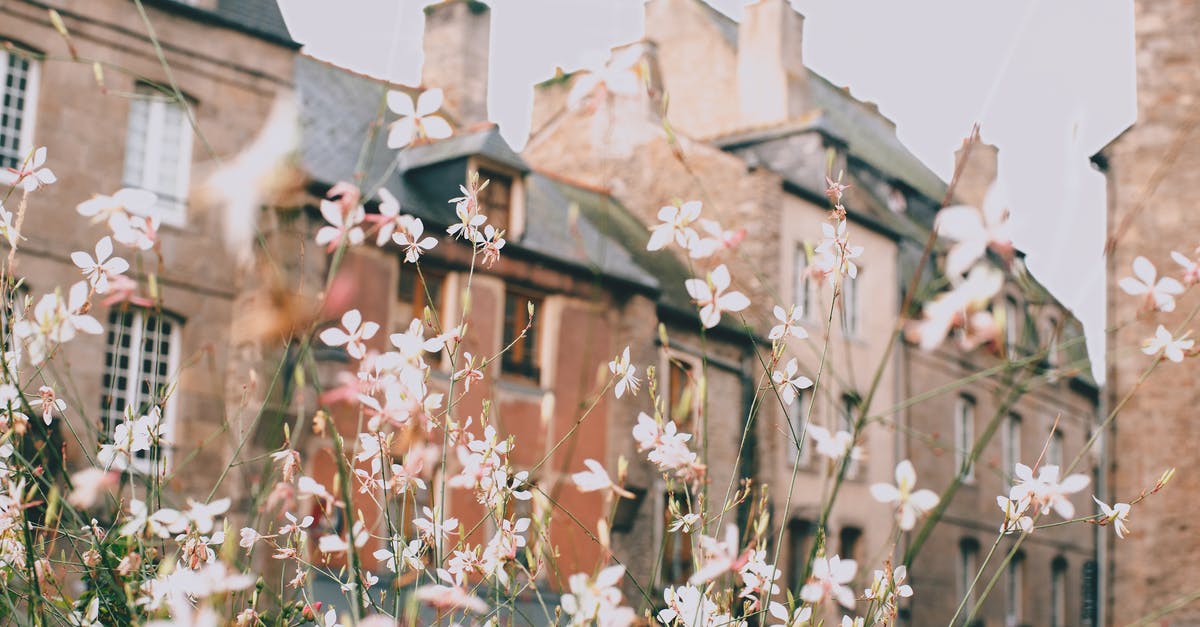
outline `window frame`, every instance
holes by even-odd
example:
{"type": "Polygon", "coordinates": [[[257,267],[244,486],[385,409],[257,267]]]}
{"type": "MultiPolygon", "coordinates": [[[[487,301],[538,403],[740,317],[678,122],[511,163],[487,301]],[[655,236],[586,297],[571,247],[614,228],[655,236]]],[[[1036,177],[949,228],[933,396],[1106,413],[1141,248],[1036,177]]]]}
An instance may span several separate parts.
{"type": "Polygon", "coordinates": [[[959,544],[959,549],[957,593],[957,598],[967,601],[963,607],[974,607],[977,591],[971,589],[974,578],[978,571],[979,543],[972,538],[963,538],[959,544]]]}
{"type": "Polygon", "coordinates": [[[1015,465],[1021,461],[1021,435],[1022,417],[1015,412],[1010,412],[1005,420],[1003,446],[1003,474],[1010,475],[1015,471],[1015,465]]]}
{"type": "Polygon", "coordinates": [[[187,225],[188,202],[193,152],[193,137],[187,109],[192,103],[181,103],[164,95],[150,83],[138,82],[134,89],[137,97],[129,99],[129,111],[126,119],[125,142],[125,155],[122,170],[122,186],[143,189],[156,193],[158,200],[146,213],[146,217],[156,217],[165,225],[180,227],[187,225]],[[167,110],[171,105],[181,108],[177,168],[175,189],[168,191],[159,188],[159,165],[165,152],[164,139],[167,110]],[[142,171],[135,176],[130,171],[130,156],[134,138],[132,134],[135,112],[138,105],[147,107],[144,135],[142,139],[142,171]]]}
{"type": "MultiPolygon", "coordinates": [[[[144,347],[147,316],[159,317],[158,329],[160,333],[163,318],[173,325],[166,341],[171,348],[166,358],[166,381],[158,381],[157,372],[153,378],[155,388],[172,385],[172,375],[178,375],[181,361],[183,317],[164,311],[154,311],[139,307],[118,308],[110,309],[105,330],[105,362],[102,367],[102,404],[101,426],[106,437],[111,437],[116,426],[128,417],[132,407],[136,417],[141,415],[141,408],[149,399],[140,399],[141,365],[146,359],[144,347]],[[128,328],[131,332],[129,362],[125,374],[127,385],[124,391],[116,389],[117,364],[118,354],[113,352],[114,344],[109,344],[108,335],[113,333],[116,322],[127,313],[133,317],[128,328]],[[124,409],[113,419],[115,410],[105,405],[104,400],[114,401],[119,395],[124,398],[124,409]],[[110,367],[107,363],[110,354],[114,355],[111,375],[115,378],[110,386],[103,385],[103,378],[110,375],[110,367]],[[109,400],[110,389],[114,394],[109,400]]],[[[160,426],[161,439],[157,457],[152,450],[145,458],[131,455],[127,472],[139,474],[150,474],[157,459],[159,473],[164,473],[170,468],[174,451],[173,438],[178,406],[177,389],[171,391],[163,405],[160,426]]],[[[114,342],[119,342],[120,335],[113,335],[114,342]]]]}
{"type": "Polygon", "coordinates": [[[1065,457],[1065,438],[1060,423],[1059,427],[1053,430],[1049,437],[1049,441],[1047,446],[1046,465],[1054,465],[1061,468],[1065,457]]]}
{"type": "Polygon", "coordinates": [[[504,295],[504,309],[502,323],[502,338],[504,351],[501,356],[501,373],[506,376],[530,381],[540,386],[542,370],[540,351],[544,341],[542,337],[545,296],[532,291],[506,285],[504,295]],[[522,300],[511,307],[512,313],[523,322],[518,325],[516,317],[510,319],[510,306],[509,301],[513,298],[522,300]],[[514,359],[514,353],[519,345],[523,354],[529,356],[518,361],[514,359]],[[534,305],[534,315],[530,318],[527,307],[531,301],[534,305]],[[527,323],[530,327],[524,337],[519,337],[527,323]]]}
{"type": "Polygon", "coordinates": [[[841,276],[841,295],[840,322],[843,335],[848,338],[861,338],[862,327],[861,286],[859,282],[863,273],[863,269],[860,265],[857,270],[855,278],[844,272],[841,276]]]}
{"type": "Polygon", "coordinates": [[[1005,575],[1005,627],[1017,627],[1022,624],[1022,618],[1024,611],[1024,555],[1018,552],[1009,563],[1005,575]]]}
{"type": "Polygon", "coordinates": [[[793,267],[795,274],[793,282],[793,300],[795,305],[800,308],[802,321],[814,322],[813,301],[813,287],[811,278],[808,273],[809,261],[808,245],[801,240],[796,245],[795,257],[793,263],[793,267]]]}
{"type": "MultiPolygon", "coordinates": [[[[469,158],[468,163],[468,176],[473,175],[478,176],[481,183],[484,179],[493,180],[494,176],[500,176],[509,179],[510,185],[507,223],[504,227],[506,241],[517,241],[523,232],[525,224],[525,173],[513,167],[476,155],[469,158]]],[[[490,212],[490,208],[480,199],[481,211],[488,219],[487,224],[497,225],[490,212]]]]}
{"type": "Polygon", "coordinates": [[[809,466],[812,458],[809,440],[805,434],[812,414],[810,407],[812,402],[811,389],[797,390],[796,398],[792,405],[786,408],[786,416],[790,429],[785,440],[785,454],[788,465],[803,468],[809,466]],[[797,441],[804,445],[797,450],[797,441]],[[792,439],[793,433],[796,439],[792,439]]]}
{"type": "Polygon", "coordinates": [[[1065,558],[1058,556],[1052,561],[1051,568],[1050,597],[1050,627],[1065,627],[1067,611],[1067,572],[1069,567],[1065,558]]]}
{"type": "Polygon", "coordinates": [[[973,484],[975,480],[975,463],[967,464],[975,442],[975,416],[976,402],[974,398],[964,394],[956,399],[954,420],[955,438],[954,444],[956,475],[962,476],[962,482],[966,484],[973,484]]]}
{"type": "Polygon", "coordinates": [[[1005,314],[1005,343],[1006,355],[1011,359],[1017,356],[1021,338],[1020,320],[1021,310],[1021,306],[1016,296],[1011,295],[1007,295],[1004,300],[1005,314]]]}
{"type": "MultiPolygon", "coordinates": [[[[17,135],[16,155],[18,167],[33,154],[36,148],[35,136],[38,108],[38,98],[40,90],[40,64],[36,59],[14,54],[0,48],[0,116],[3,112],[3,96],[7,91],[8,69],[11,58],[24,59],[28,64],[25,89],[23,95],[23,104],[20,110],[22,127],[17,135]]],[[[0,156],[0,168],[7,167],[3,161],[0,156]]]]}
{"type": "MultiPolygon", "coordinates": [[[[674,520],[671,515],[672,494],[664,491],[660,516],[659,516],[662,541],[662,553],[658,568],[659,581],[664,585],[679,585],[686,584],[688,579],[694,572],[694,561],[695,553],[691,536],[700,530],[694,529],[690,532],[678,531],[672,533],[669,529],[674,520]]],[[[692,510],[688,509],[685,501],[680,500],[679,511],[685,513],[692,510]]]]}

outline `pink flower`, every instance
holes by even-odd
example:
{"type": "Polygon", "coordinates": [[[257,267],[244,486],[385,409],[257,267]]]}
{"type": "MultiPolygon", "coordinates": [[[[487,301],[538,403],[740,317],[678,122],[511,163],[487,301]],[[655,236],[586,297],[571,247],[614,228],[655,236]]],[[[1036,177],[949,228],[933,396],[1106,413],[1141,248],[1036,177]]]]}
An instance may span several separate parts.
{"type": "Polygon", "coordinates": [[[798,364],[797,359],[793,358],[788,361],[783,371],[773,371],[772,380],[780,394],[785,405],[790,406],[795,402],[798,390],[802,390],[812,386],[813,382],[805,376],[798,374],[798,364]]]}
{"type": "Polygon", "coordinates": [[[807,331],[801,324],[803,313],[797,305],[792,305],[786,310],[777,305],[773,310],[774,317],[781,323],[772,328],[768,337],[772,340],[778,340],[790,335],[798,339],[805,339],[809,337],[807,331]]]}
{"type": "Polygon", "coordinates": [[[407,216],[401,216],[398,223],[400,227],[392,236],[392,240],[405,249],[405,262],[416,263],[422,254],[436,246],[437,240],[432,237],[422,237],[424,232],[423,222],[418,218],[407,216]]]}
{"type": "Polygon", "coordinates": [[[727,523],[723,540],[718,540],[713,537],[701,535],[699,541],[702,558],[700,567],[689,579],[688,583],[692,585],[698,585],[712,580],[727,572],[739,570],[746,562],[747,555],[742,554],[739,550],[739,539],[737,525],[727,523]]]}
{"type": "Polygon", "coordinates": [[[1111,507],[1093,496],[1093,499],[1101,509],[1104,519],[1108,522],[1113,524],[1114,531],[1119,538],[1123,539],[1129,531],[1126,522],[1131,506],[1129,503],[1116,503],[1111,507]]]}
{"type": "Polygon", "coordinates": [[[328,198],[321,201],[320,212],[329,224],[318,230],[315,240],[318,245],[327,245],[327,250],[332,251],[345,241],[351,246],[361,244],[366,237],[361,225],[366,217],[365,209],[358,202],[361,193],[354,186],[343,182],[332,187],[328,193],[328,198]]]}
{"type": "Polygon", "coordinates": [[[945,270],[947,274],[955,277],[960,276],[978,260],[989,247],[1005,258],[1011,255],[1013,248],[1008,220],[1008,210],[996,207],[996,203],[986,203],[983,209],[962,205],[948,207],[938,212],[936,223],[938,234],[957,241],[947,255],[945,270]]]}
{"type": "Polygon", "coordinates": [[[689,279],[684,282],[686,290],[700,308],[700,318],[705,328],[715,327],[720,321],[721,316],[724,311],[736,312],[744,310],[751,304],[749,300],[743,293],[736,291],[725,293],[731,281],[728,269],[724,264],[718,266],[708,275],[707,280],[689,279]]]}

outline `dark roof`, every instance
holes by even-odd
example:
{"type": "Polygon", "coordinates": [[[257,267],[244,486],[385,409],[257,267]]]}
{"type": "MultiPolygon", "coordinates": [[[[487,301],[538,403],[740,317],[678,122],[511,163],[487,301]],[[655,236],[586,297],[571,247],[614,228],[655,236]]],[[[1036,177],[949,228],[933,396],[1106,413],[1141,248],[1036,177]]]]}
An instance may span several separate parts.
{"type": "Polygon", "coordinates": [[[215,12],[225,18],[241,25],[248,30],[270,36],[279,40],[294,43],[276,0],[218,0],[215,12]]]}
{"type": "Polygon", "coordinates": [[[294,49],[300,48],[300,44],[293,40],[281,13],[276,0],[217,0],[217,6],[212,9],[197,7],[180,0],[145,0],[146,3],[161,9],[186,16],[192,19],[240,31],[264,40],[294,49]]]}
{"type": "MultiPolygon", "coordinates": [[[[447,225],[456,220],[449,199],[459,195],[459,185],[465,183],[468,158],[479,155],[522,172],[530,171],[521,158],[505,142],[493,124],[474,131],[459,131],[448,139],[416,146],[399,153],[386,145],[386,126],[376,125],[387,89],[394,88],[412,92],[412,88],[389,84],[302,55],[296,62],[295,81],[303,132],[298,163],[313,179],[323,184],[352,180],[361,153],[365,154],[363,187],[372,188],[381,183],[400,200],[403,210],[433,225],[447,225]],[[374,130],[374,139],[364,153],[363,144],[374,130]]],[[[526,177],[525,227],[519,238],[511,240],[504,250],[550,260],[580,271],[595,272],[657,293],[660,280],[634,259],[628,240],[614,239],[602,231],[592,219],[599,215],[612,215],[618,220],[636,220],[615,200],[604,194],[586,194],[575,186],[535,172],[526,177]]],[[[639,226],[645,247],[645,229],[639,226]]]]}

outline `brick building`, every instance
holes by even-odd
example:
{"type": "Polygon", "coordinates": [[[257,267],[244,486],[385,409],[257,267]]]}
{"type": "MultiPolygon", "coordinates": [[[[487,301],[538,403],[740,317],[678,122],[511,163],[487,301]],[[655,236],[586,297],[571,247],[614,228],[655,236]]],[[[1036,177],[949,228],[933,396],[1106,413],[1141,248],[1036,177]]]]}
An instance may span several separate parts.
{"type": "MultiPolygon", "coordinates": [[[[1200,550],[1194,504],[1200,478],[1188,468],[1200,439],[1200,430],[1190,416],[1196,404],[1196,361],[1163,364],[1141,385],[1138,380],[1150,362],[1137,348],[1162,324],[1175,332],[1195,306],[1194,295],[1184,295],[1174,313],[1140,313],[1140,302],[1116,286],[1122,277],[1132,276],[1131,264],[1138,255],[1148,258],[1163,276],[1180,276],[1180,267],[1169,257],[1172,250],[1193,258],[1197,241],[1191,229],[1199,224],[1194,201],[1200,158],[1195,131],[1200,84],[1200,61],[1196,57],[1197,42],[1192,28],[1198,10],[1192,2],[1137,2],[1133,3],[1137,81],[1137,120],[1092,159],[1107,175],[1109,252],[1108,259],[1108,325],[1107,404],[1111,409],[1128,397],[1111,427],[1108,499],[1127,502],[1152,486],[1165,469],[1176,466],[1180,471],[1165,492],[1136,505],[1131,516],[1134,532],[1124,540],[1108,539],[1110,588],[1105,600],[1111,624],[1126,624],[1160,610],[1195,591],[1195,584],[1188,576],[1200,550]]],[[[1200,621],[1200,607],[1192,601],[1161,620],[1166,624],[1195,624],[1200,621]]]]}
{"type": "MultiPolygon", "coordinates": [[[[111,194],[123,187],[140,187],[157,192],[160,201],[148,211],[162,221],[159,231],[164,255],[161,262],[151,253],[127,254],[139,279],[154,272],[167,310],[96,306],[92,313],[105,327],[105,335],[79,337],[62,356],[75,386],[69,402],[87,413],[67,440],[69,462],[76,466],[94,455],[96,442],[107,438],[127,407],[142,410],[157,402],[165,381],[180,371],[178,388],[163,412],[174,443],[205,442],[204,446],[167,450],[170,483],[182,489],[197,487],[195,468],[223,467],[233,448],[226,427],[236,430],[244,417],[226,409],[227,385],[240,389],[244,382],[231,382],[226,368],[231,358],[230,333],[234,323],[235,267],[232,257],[211,253],[223,249],[223,216],[201,192],[202,182],[222,161],[238,153],[262,127],[278,96],[290,93],[298,44],[291,40],[275,2],[251,0],[146,1],[145,6],[171,73],[161,63],[133,4],[122,0],[32,2],[9,0],[0,3],[0,93],[5,101],[0,134],[0,168],[18,165],[35,146],[46,146],[59,182],[31,196],[17,272],[29,278],[24,293],[35,297],[81,279],[69,252],[90,249],[108,230],[77,215],[75,207],[95,194],[111,194]],[[82,62],[73,62],[47,11],[57,9],[82,62]],[[208,144],[195,140],[185,109],[165,85],[177,84],[208,144]],[[101,86],[93,71],[92,59],[106,65],[101,86]]],[[[203,476],[207,488],[215,482],[216,474],[203,476]]]]}

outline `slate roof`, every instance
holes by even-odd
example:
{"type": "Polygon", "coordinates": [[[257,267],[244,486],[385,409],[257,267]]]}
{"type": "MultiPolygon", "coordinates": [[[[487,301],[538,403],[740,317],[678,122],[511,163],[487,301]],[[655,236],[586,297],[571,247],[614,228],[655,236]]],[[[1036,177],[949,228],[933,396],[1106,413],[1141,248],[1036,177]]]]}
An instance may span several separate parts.
{"type": "Polygon", "coordinates": [[[152,5],[161,9],[183,15],[195,20],[233,29],[289,48],[298,49],[301,44],[292,39],[276,0],[217,0],[217,6],[211,9],[194,6],[182,0],[145,0],[146,4],[152,5]]]}
{"type": "MultiPolygon", "coordinates": [[[[446,226],[456,220],[449,199],[459,195],[458,185],[465,183],[468,157],[480,156],[526,173],[530,168],[504,141],[495,125],[456,131],[454,137],[398,152],[386,146],[386,127],[375,127],[384,95],[389,88],[413,91],[410,87],[388,84],[302,55],[295,64],[295,80],[303,132],[298,163],[313,179],[325,185],[352,178],[366,139],[375,128],[374,142],[367,148],[364,187],[373,187],[381,181],[399,199],[405,211],[432,225],[446,226]]],[[[504,250],[550,260],[580,271],[595,272],[657,293],[661,283],[631,252],[631,240],[614,237],[597,226],[608,216],[637,222],[616,200],[605,194],[587,193],[573,185],[539,173],[526,176],[525,227],[519,239],[511,240],[504,250]]],[[[646,232],[640,225],[641,245],[644,249],[646,232]]]]}
{"type": "Polygon", "coordinates": [[[248,30],[270,36],[286,42],[294,42],[279,8],[277,0],[218,0],[215,12],[225,18],[241,25],[248,30]]]}

